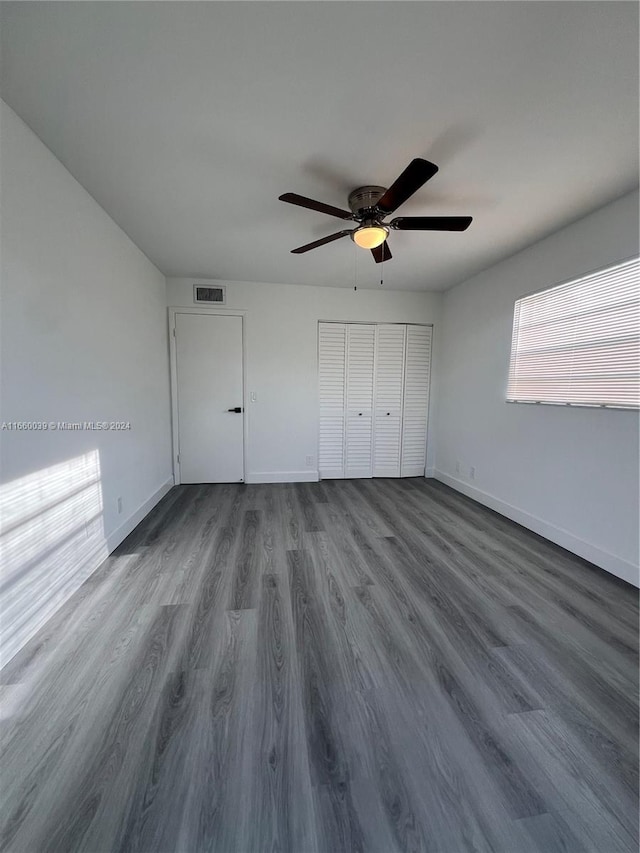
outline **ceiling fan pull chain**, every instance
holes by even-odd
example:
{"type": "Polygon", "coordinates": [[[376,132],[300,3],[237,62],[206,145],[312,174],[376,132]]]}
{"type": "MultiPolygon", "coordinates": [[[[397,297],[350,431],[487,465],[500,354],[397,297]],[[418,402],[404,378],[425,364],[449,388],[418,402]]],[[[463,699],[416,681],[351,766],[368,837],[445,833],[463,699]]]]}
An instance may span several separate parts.
{"type": "Polygon", "coordinates": [[[354,292],[358,291],[357,290],[357,248],[355,244],[352,250],[354,253],[354,292]]]}

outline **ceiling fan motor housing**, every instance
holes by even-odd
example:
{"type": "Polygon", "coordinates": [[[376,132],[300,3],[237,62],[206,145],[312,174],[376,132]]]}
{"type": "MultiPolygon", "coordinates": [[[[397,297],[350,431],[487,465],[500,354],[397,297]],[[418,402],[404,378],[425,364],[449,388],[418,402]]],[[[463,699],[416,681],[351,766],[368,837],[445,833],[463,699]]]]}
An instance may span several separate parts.
{"type": "Polygon", "coordinates": [[[386,192],[386,188],[379,186],[372,186],[370,185],[357,188],[352,191],[348,198],[348,205],[355,217],[360,218],[372,218],[371,215],[378,201],[386,192]]]}

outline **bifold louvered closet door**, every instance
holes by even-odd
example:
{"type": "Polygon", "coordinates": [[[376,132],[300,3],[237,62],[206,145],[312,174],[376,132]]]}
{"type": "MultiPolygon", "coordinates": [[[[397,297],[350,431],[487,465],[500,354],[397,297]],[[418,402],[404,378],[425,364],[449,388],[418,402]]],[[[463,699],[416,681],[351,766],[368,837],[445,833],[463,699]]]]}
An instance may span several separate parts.
{"type": "Polygon", "coordinates": [[[380,324],[377,328],[377,334],[375,360],[375,409],[373,442],[374,464],[373,476],[384,477],[400,477],[401,459],[402,417],[406,332],[406,326],[398,324],[380,324]]]}
{"type": "Polygon", "coordinates": [[[431,344],[431,327],[400,324],[365,324],[319,323],[319,388],[320,398],[319,469],[321,478],[343,478],[415,476],[424,474],[425,468],[431,344]]]}
{"type": "Polygon", "coordinates": [[[321,476],[328,479],[344,477],[345,403],[346,349],[346,325],[338,323],[320,323],[319,328],[319,392],[320,412],[319,435],[319,465],[321,476]]]}
{"type": "Polygon", "coordinates": [[[406,339],[401,460],[401,476],[406,477],[424,475],[426,463],[426,446],[431,362],[432,327],[412,325],[407,325],[406,339]]]}
{"type": "Polygon", "coordinates": [[[346,413],[345,436],[345,478],[364,478],[372,476],[372,436],[375,340],[376,330],[375,325],[349,324],[346,328],[346,413]]]}

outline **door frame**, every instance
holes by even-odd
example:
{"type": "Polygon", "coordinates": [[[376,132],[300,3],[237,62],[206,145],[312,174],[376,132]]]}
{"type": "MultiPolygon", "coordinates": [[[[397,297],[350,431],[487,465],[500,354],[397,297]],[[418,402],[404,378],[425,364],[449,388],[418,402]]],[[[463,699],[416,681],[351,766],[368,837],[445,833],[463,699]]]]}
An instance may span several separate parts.
{"type": "Polygon", "coordinates": [[[168,329],[170,364],[171,420],[173,475],[175,485],[179,485],[181,481],[179,454],[178,378],[177,367],[177,354],[175,330],[176,326],[176,314],[194,314],[233,317],[240,317],[241,321],[242,349],[242,393],[243,421],[243,482],[246,482],[248,434],[248,413],[246,403],[246,345],[245,324],[246,311],[222,308],[194,307],[178,307],[173,306],[168,308],[168,329]]]}

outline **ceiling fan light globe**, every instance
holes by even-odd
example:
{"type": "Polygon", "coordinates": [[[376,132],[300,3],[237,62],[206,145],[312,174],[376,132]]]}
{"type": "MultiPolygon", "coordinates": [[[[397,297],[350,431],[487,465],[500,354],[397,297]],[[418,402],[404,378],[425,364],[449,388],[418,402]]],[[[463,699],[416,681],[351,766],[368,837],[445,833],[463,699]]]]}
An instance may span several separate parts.
{"type": "Polygon", "coordinates": [[[389,230],[382,226],[363,226],[352,232],[352,240],[360,247],[369,250],[377,247],[384,243],[388,236],[389,230]]]}

